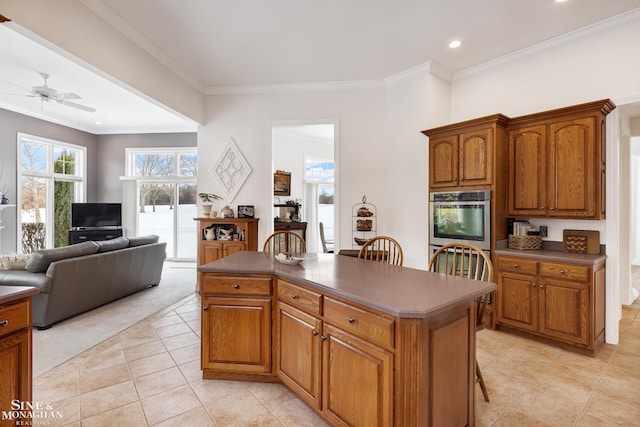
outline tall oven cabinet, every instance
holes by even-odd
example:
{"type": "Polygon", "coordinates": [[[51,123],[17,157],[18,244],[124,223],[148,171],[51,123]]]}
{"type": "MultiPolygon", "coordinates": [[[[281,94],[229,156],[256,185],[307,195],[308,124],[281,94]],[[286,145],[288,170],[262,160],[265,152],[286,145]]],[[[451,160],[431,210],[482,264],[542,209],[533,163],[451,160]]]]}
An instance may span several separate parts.
{"type": "Polygon", "coordinates": [[[506,213],[507,152],[506,143],[509,118],[501,114],[497,114],[422,131],[429,139],[429,192],[483,190],[490,190],[492,211],[491,220],[491,250],[495,250],[496,241],[507,239],[506,232],[507,228],[506,213]]]}

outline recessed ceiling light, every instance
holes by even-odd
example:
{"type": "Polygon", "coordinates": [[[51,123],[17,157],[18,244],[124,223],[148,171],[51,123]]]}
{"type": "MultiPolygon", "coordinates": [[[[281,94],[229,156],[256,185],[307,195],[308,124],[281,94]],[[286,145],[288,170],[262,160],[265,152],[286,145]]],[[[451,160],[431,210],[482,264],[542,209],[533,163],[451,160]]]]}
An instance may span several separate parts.
{"type": "Polygon", "coordinates": [[[96,125],[100,125],[103,123],[100,121],[96,121],[95,123],[96,125]]]}
{"type": "Polygon", "coordinates": [[[462,43],[458,40],[453,40],[449,45],[450,48],[456,48],[460,47],[462,43]]]}
{"type": "Polygon", "coordinates": [[[560,3],[567,1],[565,0],[555,0],[555,2],[560,3]]]}

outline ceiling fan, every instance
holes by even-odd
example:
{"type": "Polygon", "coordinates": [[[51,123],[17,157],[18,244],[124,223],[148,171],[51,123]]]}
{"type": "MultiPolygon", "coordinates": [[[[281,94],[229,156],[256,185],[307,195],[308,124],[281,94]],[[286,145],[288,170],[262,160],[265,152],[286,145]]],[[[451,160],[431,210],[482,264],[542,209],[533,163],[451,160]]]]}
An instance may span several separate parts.
{"type": "MultiPolygon", "coordinates": [[[[42,103],[52,101],[57,103],[89,112],[95,112],[97,109],[70,101],[68,100],[74,100],[81,99],[81,97],[74,93],[62,93],[49,86],[47,81],[50,75],[46,73],[40,72],[40,76],[45,80],[42,86],[33,86],[29,91],[28,97],[39,97],[42,103]]],[[[12,83],[14,86],[18,86],[12,83]]]]}

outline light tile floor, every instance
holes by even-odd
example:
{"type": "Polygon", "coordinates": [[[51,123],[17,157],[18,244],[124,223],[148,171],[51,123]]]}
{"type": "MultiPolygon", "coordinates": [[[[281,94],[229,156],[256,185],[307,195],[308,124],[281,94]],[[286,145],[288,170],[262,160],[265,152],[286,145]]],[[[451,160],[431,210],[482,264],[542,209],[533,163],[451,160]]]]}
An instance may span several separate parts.
{"type": "MultiPolygon", "coordinates": [[[[194,294],[34,379],[34,401],[51,403],[63,418],[49,420],[49,425],[88,426],[190,426],[326,426],[324,422],[281,385],[271,384],[202,380],[199,365],[199,299],[194,294]]],[[[491,402],[485,403],[478,387],[476,395],[478,426],[567,426],[640,425],[640,315],[640,302],[624,308],[621,324],[621,340],[618,346],[606,345],[595,358],[582,356],[506,333],[487,330],[478,333],[478,357],[487,385],[491,402]]]]}

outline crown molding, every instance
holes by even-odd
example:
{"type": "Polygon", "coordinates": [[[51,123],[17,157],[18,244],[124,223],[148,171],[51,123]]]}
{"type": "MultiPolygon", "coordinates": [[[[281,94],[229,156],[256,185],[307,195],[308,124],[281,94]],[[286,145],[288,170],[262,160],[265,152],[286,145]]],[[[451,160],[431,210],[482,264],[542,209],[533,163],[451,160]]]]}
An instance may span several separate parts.
{"type": "Polygon", "coordinates": [[[640,22],[640,8],[636,8],[631,11],[620,14],[610,18],[561,35],[500,57],[455,73],[453,77],[456,80],[467,78],[499,66],[509,63],[536,53],[543,52],[553,48],[565,45],[573,41],[577,40],[615,28],[640,22]]]}

